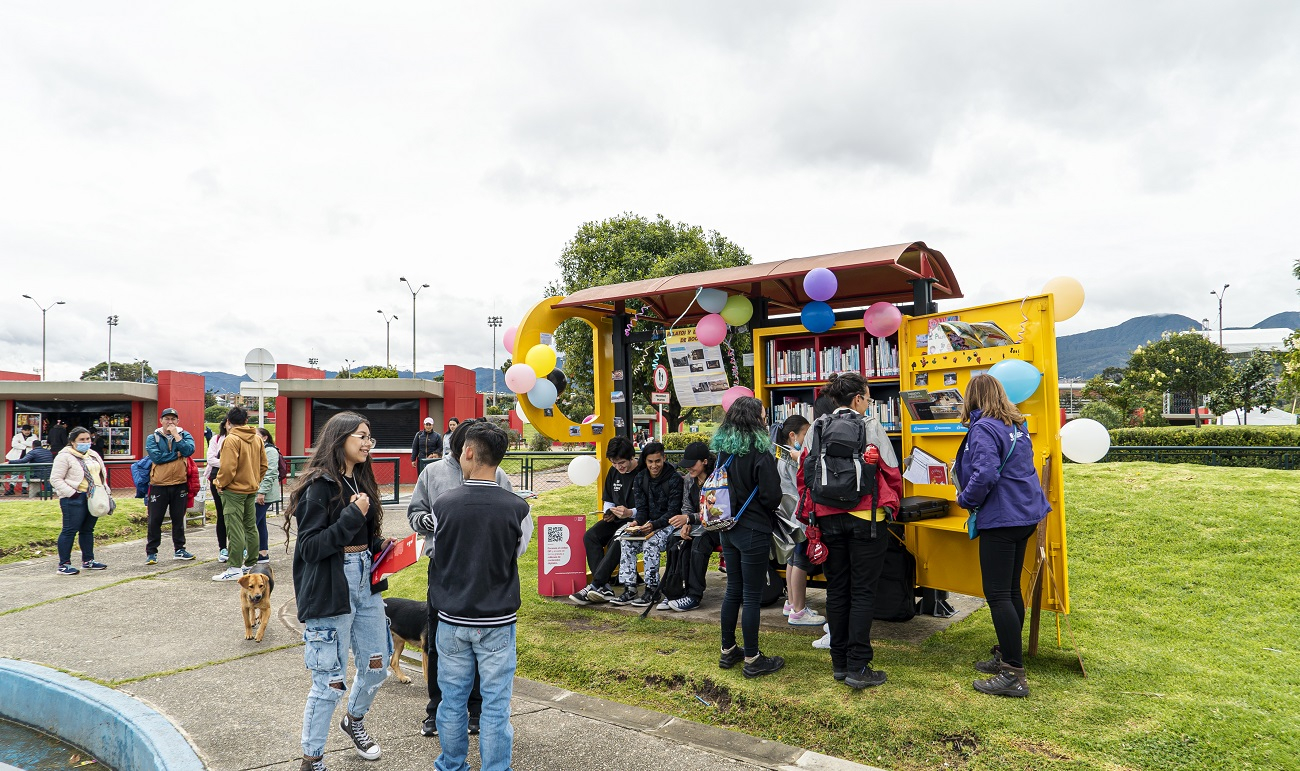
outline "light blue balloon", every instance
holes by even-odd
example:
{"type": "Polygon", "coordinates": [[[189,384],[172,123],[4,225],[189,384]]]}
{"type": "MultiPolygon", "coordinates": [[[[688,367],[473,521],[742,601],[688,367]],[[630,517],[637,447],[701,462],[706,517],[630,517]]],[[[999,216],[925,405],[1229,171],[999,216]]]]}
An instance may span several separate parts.
{"type": "Polygon", "coordinates": [[[527,393],[528,400],[532,406],[538,409],[546,409],[551,407],[555,404],[558,394],[556,387],[551,381],[541,377],[527,393]]]}
{"type": "Polygon", "coordinates": [[[989,369],[988,374],[997,379],[1003,386],[1010,401],[1015,404],[1019,404],[1029,399],[1038,388],[1043,375],[1036,367],[1028,362],[1017,359],[1006,359],[995,364],[989,369]]]}
{"type": "Polygon", "coordinates": [[[728,296],[726,292],[722,290],[714,288],[705,288],[700,291],[698,299],[698,304],[706,311],[710,313],[721,313],[727,302],[728,296]]]}
{"type": "Polygon", "coordinates": [[[813,301],[805,305],[801,312],[801,322],[810,332],[819,333],[829,330],[835,323],[834,311],[828,303],[821,301],[813,301]]]}

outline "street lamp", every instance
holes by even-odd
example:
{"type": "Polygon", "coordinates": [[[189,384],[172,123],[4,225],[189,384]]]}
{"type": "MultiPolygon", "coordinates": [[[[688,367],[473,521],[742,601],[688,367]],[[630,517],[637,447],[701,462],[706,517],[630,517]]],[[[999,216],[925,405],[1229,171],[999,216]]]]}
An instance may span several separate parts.
{"type": "Polygon", "coordinates": [[[416,297],[423,288],[429,288],[430,285],[426,283],[417,288],[412,285],[405,277],[400,277],[399,281],[405,284],[411,292],[412,298],[412,379],[418,378],[416,364],[416,297]]]}
{"type": "Polygon", "coordinates": [[[1230,285],[1225,283],[1221,290],[1211,290],[1210,294],[1216,296],[1218,300],[1218,315],[1219,337],[1219,345],[1223,348],[1223,319],[1222,315],[1223,311],[1223,296],[1230,285]]]}
{"type": "Polygon", "coordinates": [[[493,407],[497,407],[497,389],[496,380],[497,372],[496,355],[497,351],[496,346],[496,329],[502,326],[502,316],[489,316],[488,325],[492,328],[493,338],[493,407]]]}
{"type": "Polygon", "coordinates": [[[58,301],[48,306],[41,306],[39,302],[26,293],[21,296],[34,302],[42,313],[42,355],[41,378],[43,382],[46,378],[46,315],[47,311],[57,305],[61,305],[66,304],[65,301],[58,301]]]}
{"type": "Polygon", "coordinates": [[[139,382],[143,384],[145,382],[144,375],[145,365],[147,364],[147,360],[143,360],[138,358],[133,357],[133,361],[138,365],[140,375],[139,382]]]}
{"type": "Polygon", "coordinates": [[[108,333],[108,340],[107,378],[110,382],[113,378],[111,352],[111,341],[113,328],[118,325],[119,316],[115,315],[111,315],[107,317],[108,333]]]}
{"type": "Polygon", "coordinates": [[[391,368],[391,322],[399,319],[394,315],[390,318],[382,309],[376,311],[384,318],[386,325],[386,366],[391,368]]]}

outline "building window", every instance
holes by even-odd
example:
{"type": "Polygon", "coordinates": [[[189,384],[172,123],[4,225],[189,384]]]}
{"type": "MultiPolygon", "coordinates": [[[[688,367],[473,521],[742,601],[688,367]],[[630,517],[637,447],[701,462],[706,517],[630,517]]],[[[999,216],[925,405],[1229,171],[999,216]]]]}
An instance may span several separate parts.
{"type": "Polygon", "coordinates": [[[314,399],[312,403],[312,419],[313,447],[317,444],[320,433],[327,421],[336,414],[347,411],[361,414],[370,422],[371,432],[376,441],[375,450],[409,451],[414,434],[421,429],[421,423],[418,400],[314,399]]]}

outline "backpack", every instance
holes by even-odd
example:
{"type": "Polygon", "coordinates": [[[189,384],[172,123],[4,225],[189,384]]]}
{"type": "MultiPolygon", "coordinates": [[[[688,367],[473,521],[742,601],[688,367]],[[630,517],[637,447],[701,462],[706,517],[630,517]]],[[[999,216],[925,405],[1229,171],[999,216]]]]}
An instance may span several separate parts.
{"type": "Polygon", "coordinates": [[[871,495],[874,510],[877,483],[876,464],[868,464],[862,459],[867,449],[866,427],[862,416],[849,410],[832,413],[817,420],[813,426],[816,454],[810,454],[803,467],[804,481],[814,503],[845,509],[855,507],[862,498],[871,495]]]}
{"type": "Polygon", "coordinates": [[[763,590],[760,599],[760,607],[769,607],[786,598],[786,581],[779,573],[777,564],[769,559],[769,565],[763,590]]]}
{"type": "Polygon", "coordinates": [[[277,453],[278,457],[278,478],[281,485],[283,485],[291,473],[291,465],[283,453],[277,453]]]}
{"type": "Polygon", "coordinates": [[[153,464],[151,459],[147,455],[135,462],[130,466],[133,483],[136,488],[136,498],[146,498],[150,482],[150,470],[153,464]]]}
{"type": "Polygon", "coordinates": [[[699,516],[701,525],[705,531],[730,530],[758,492],[757,483],[743,505],[737,509],[733,508],[732,491],[729,483],[728,468],[736,456],[730,454],[727,459],[717,467],[701,487],[699,516]]]}
{"type": "Polygon", "coordinates": [[[660,582],[649,604],[641,614],[642,619],[658,604],[659,599],[674,600],[686,596],[687,590],[686,581],[691,553],[691,540],[673,536],[665,549],[667,557],[665,569],[660,578],[660,582]]]}
{"type": "Polygon", "coordinates": [[[903,530],[901,525],[889,525],[889,542],[882,561],[883,565],[877,582],[873,607],[873,616],[875,620],[898,622],[908,621],[916,615],[915,592],[915,558],[905,547],[901,539],[903,530]]]}

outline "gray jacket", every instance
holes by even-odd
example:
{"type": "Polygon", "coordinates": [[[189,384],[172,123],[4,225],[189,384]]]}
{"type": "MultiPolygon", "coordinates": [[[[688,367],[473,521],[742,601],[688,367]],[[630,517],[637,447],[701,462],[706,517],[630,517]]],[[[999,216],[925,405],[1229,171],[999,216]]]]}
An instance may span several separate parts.
{"type": "MultiPolygon", "coordinates": [[[[460,487],[465,483],[461,466],[454,457],[448,455],[426,466],[420,474],[408,508],[408,522],[414,531],[425,538],[424,556],[432,558],[434,546],[433,531],[427,524],[430,520],[426,519],[424,515],[432,513],[434,503],[441,494],[460,487]]],[[[513,492],[513,488],[506,474],[498,467],[496,481],[499,486],[508,491],[513,492]]]]}

